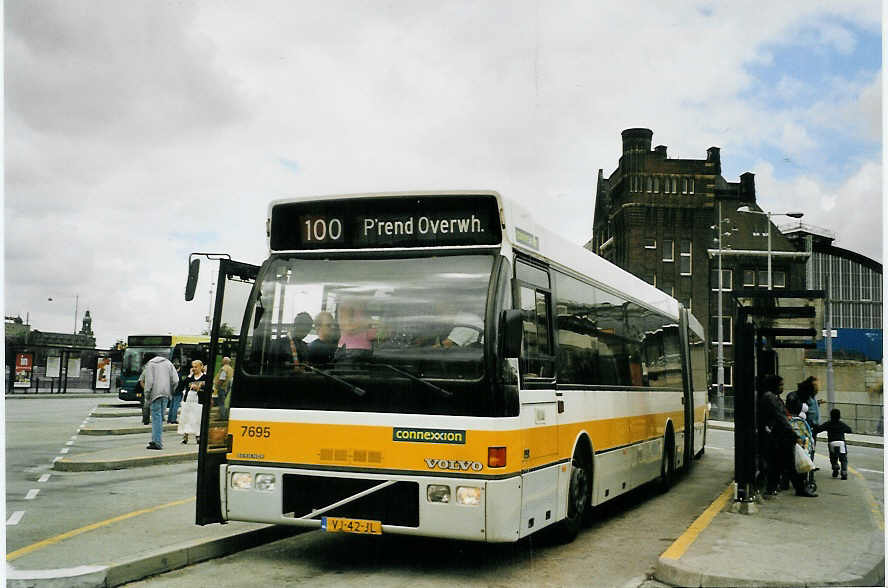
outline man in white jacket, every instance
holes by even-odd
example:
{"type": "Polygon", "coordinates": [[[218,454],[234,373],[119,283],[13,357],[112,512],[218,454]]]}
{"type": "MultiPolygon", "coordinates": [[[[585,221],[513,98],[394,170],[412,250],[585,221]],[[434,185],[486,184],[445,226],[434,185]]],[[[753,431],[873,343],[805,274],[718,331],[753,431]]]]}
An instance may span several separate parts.
{"type": "Polygon", "coordinates": [[[140,379],[143,383],[144,393],[143,402],[148,403],[150,407],[152,430],[152,437],[146,448],[154,451],[162,449],[162,443],[163,413],[179,380],[178,375],[172,363],[167,359],[148,352],[143,363],[143,369],[140,379]]]}

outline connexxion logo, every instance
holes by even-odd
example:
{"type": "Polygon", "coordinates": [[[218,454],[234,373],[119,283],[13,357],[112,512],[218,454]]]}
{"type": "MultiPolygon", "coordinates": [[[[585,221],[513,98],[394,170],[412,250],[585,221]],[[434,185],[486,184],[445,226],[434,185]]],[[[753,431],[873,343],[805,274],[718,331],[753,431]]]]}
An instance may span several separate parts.
{"type": "Polygon", "coordinates": [[[449,444],[465,444],[466,440],[466,432],[458,430],[415,429],[413,428],[393,428],[393,441],[408,442],[440,443],[449,444]]]}

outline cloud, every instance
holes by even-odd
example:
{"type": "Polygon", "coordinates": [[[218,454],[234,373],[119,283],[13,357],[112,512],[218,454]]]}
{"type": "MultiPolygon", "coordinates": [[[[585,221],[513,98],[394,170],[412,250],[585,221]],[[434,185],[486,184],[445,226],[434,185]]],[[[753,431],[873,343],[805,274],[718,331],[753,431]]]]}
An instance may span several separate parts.
{"type": "Polygon", "coordinates": [[[848,177],[834,186],[825,185],[819,178],[802,175],[785,182],[775,178],[773,166],[767,162],[759,162],[754,168],[759,205],[765,210],[776,212],[794,210],[805,212],[803,223],[828,229],[836,234],[835,245],[860,253],[881,262],[882,258],[883,226],[882,166],[880,161],[868,161],[863,163],[848,177]]]}
{"type": "MultiPolygon", "coordinates": [[[[741,161],[752,165],[780,145],[789,145],[806,184],[771,173],[775,189],[805,200],[805,210],[835,197],[864,205],[874,195],[873,151],[881,146],[881,75],[852,70],[827,86],[786,70],[779,90],[794,104],[779,106],[769,102],[752,66],[773,65],[779,43],[798,43],[838,54],[860,52],[859,31],[880,31],[880,5],[876,1],[688,4],[559,2],[365,2],[342,0],[311,4],[276,1],[249,3],[44,0],[6,3],[6,312],[32,312],[44,330],[69,329],[71,310],[41,303],[50,292],[77,294],[93,307],[94,327],[103,344],[135,331],[199,331],[209,306],[210,267],[205,263],[196,301],[187,305],[182,298],[187,255],[195,251],[229,252],[237,259],[259,264],[266,255],[265,219],[269,200],[288,196],[393,190],[492,188],[530,208],[545,223],[580,244],[590,237],[598,168],[610,174],[620,157],[620,131],[648,125],[673,157],[704,158],[707,146],[721,146],[726,169],[741,161]],[[798,95],[816,98],[800,106],[798,95]]],[[[880,249],[870,217],[861,219],[868,232],[842,227],[841,234],[860,239],[861,253],[880,249]]]]}

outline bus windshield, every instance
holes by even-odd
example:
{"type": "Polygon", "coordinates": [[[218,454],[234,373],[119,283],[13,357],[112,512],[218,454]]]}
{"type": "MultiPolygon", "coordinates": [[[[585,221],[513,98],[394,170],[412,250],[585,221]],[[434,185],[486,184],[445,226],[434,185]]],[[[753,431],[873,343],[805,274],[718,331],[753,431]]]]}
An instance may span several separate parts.
{"type": "MultiPolygon", "coordinates": [[[[486,255],[398,259],[344,259],[326,260],[277,257],[266,264],[252,301],[242,366],[247,381],[231,406],[273,406],[283,408],[318,408],[342,410],[422,411],[435,404],[454,406],[467,402],[465,397],[484,377],[484,321],[494,256],[486,255]]],[[[456,413],[475,412],[464,407],[456,413]]]]}
{"type": "Polygon", "coordinates": [[[127,376],[140,375],[142,368],[142,359],[144,354],[150,352],[154,353],[159,356],[169,358],[170,354],[170,347],[128,347],[124,352],[122,362],[122,375],[127,376]]]}

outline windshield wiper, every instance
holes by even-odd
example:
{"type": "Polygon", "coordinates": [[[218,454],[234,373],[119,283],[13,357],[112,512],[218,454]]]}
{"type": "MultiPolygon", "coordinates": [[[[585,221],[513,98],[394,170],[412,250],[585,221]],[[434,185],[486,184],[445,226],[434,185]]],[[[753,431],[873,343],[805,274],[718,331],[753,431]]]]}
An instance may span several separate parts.
{"type": "Polygon", "coordinates": [[[447,398],[453,397],[453,393],[427,381],[405,370],[401,369],[389,364],[372,361],[359,362],[359,365],[367,365],[383,367],[402,375],[413,381],[418,382],[435,391],[447,398]]]}
{"type": "Polygon", "coordinates": [[[301,364],[301,367],[306,368],[315,373],[317,373],[331,380],[341,384],[347,387],[356,395],[360,397],[364,396],[367,391],[339,377],[318,368],[305,364],[301,364]]]}

